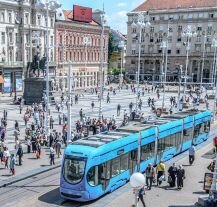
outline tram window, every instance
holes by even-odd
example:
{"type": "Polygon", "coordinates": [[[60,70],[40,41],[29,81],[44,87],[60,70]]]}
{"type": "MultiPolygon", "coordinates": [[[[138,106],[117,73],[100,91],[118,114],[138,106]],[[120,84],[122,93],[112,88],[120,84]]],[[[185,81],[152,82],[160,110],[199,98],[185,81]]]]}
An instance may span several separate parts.
{"type": "Polygon", "coordinates": [[[184,129],[183,132],[183,142],[185,142],[192,139],[192,128],[187,128],[189,129],[184,129]]]}
{"type": "Polygon", "coordinates": [[[194,138],[198,137],[199,135],[200,129],[200,125],[196,125],[194,129],[194,138]]]}
{"type": "Polygon", "coordinates": [[[131,150],[131,160],[136,161],[137,159],[137,150],[133,150],[132,152],[131,150]]]}
{"type": "Polygon", "coordinates": [[[120,167],[120,171],[121,173],[127,170],[128,170],[128,162],[129,154],[128,153],[123,155],[120,157],[120,164],[121,162],[120,167]]]}
{"type": "Polygon", "coordinates": [[[200,133],[204,133],[205,132],[204,129],[205,123],[201,123],[200,126],[200,133]]]}
{"type": "Polygon", "coordinates": [[[115,177],[116,175],[120,174],[120,157],[116,157],[118,158],[113,159],[111,165],[111,177],[115,177]]]}
{"type": "Polygon", "coordinates": [[[153,157],[154,155],[155,148],[155,144],[154,142],[149,144],[148,144],[141,147],[141,161],[144,161],[149,159],[153,157]]]}
{"type": "Polygon", "coordinates": [[[169,149],[169,148],[173,147],[172,141],[174,140],[175,139],[172,140],[171,137],[172,136],[167,136],[165,139],[164,137],[165,141],[165,149],[169,149]]]}
{"type": "MultiPolygon", "coordinates": [[[[87,175],[87,179],[88,183],[92,186],[94,186],[98,185],[99,181],[98,176],[98,166],[96,166],[92,167],[88,172],[87,175]]],[[[99,170],[100,172],[100,169],[99,170]]]]}
{"type": "Polygon", "coordinates": [[[67,182],[74,184],[78,183],[82,180],[84,173],[86,161],[85,160],[73,159],[65,159],[64,162],[64,178],[65,178],[67,182]]]}
{"type": "Polygon", "coordinates": [[[204,123],[204,131],[205,133],[209,133],[210,129],[210,121],[208,121],[204,123]]]}
{"type": "Polygon", "coordinates": [[[165,147],[165,139],[161,139],[159,140],[158,141],[158,150],[159,152],[164,151],[165,147]]]}

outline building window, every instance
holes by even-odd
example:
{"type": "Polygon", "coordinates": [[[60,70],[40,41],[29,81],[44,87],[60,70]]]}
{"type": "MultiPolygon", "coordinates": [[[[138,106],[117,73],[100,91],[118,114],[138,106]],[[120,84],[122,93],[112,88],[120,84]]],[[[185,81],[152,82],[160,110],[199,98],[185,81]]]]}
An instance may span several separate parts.
{"type": "Polygon", "coordinates": [[[154,27],[152,27],[154,26],[150,27],[150,32],[154,32],[154,27]]]}
{"type": "Polygon", "coordinates": [[[164,20],[164,16],[160,16],[159,20],[160,18],[160,20],[164,20]]]}
{"type": "Polygon", "coordinates": [[[68,36],[66,36],[66,45],[68,45],[68,36]]]}
{"type": "Polygon", "coordinates": [[[182,25],[178,25],[178,31],[182,31],[182,25]]]}
{"type": "Polygon", "coordinates": [[[62,35],[60,35],[60,39],[58,40],[60,40],[60,44],[62,44],[62,35]]]}
{"type": "Polygon", "coordinates": [[[131,60],[131,64],[134,65],[135,64],[135,60],[131,60]]]}
{"type": "Polygon", "coordinates": [[[169,32],[173,32],[173,30],[172,26],[169,26],[169,32]]]}
{"type": "Polygon", "coordinates": [[[30,42],[29,34],[26,34],[26,43],[29,44],[30,42]]]}
{"type": "Polygon", "coordinates": [[[150,34],[150,42],[154,42],[153,34],[150,34]]]}
{"type": "Polygon", "coordinates": [[[191,13],[188,14],[188,19],[192,19],[193,18],[193,14],[191,13]]]}
{"type": "Polygon", "coordinates": [[[13,43],[13,38],[12,33],[9,33],[9,43],[13,43]]]}
{"type": "Polygon", "coordinates": [[[41,16],[39,14],[37,17],[37,25],[40,26],[41,24],[41,16]]]}
{"type": "Polygon", "coordinates": [[[172,16],[171,14],[169,17],[169,20],[173,20],[174,18],[173,14],[172,16]]]}
{"type": "Polygon", "coordinates": [[[200,26],[198,26],[197,29],[197,31],[202,31],[202,27],[200,26]]]}
{"type": "Polygon", "coordinates": [[[15,35],[16,40],[15,38],[16,44],[19,43],[19,36],[17,32],[15,35]]]}
{"type": "Polygon", "coordinates": [[[180,49],[177,49],[176,52],[176,54],[180,54],[180,49]]]}
{"type": "Polygon", "coordinates": [[[171,43],[172,41],[172,36],[168,36],[168,42],[171,43]]]}
{"type": "Polygon", "coordinates": [[[171,54],[171,49],[168,49],[168,54],[171,54]]]}
{"type": "Polygon", "coordinates": [[[53,27],[54,23],[54,21],[52,17],[50,20],[50,27],[53,27]]]}
{"type": "Polygon", "coordinates": [[[2,10],[1,15],[1,21],[4,22],[5,22],[5,14],[2,10]]]}
{"type": "Polygon", "coordinates": [[[135,50],[132,50],[132,55],[135,55],[135,50]]]}
{"type": "Polygon", "coordinates": [[[1,32],[1,44],[5,44],[5,32],[1,32]]]}
{"type": "Polygon", "coordinates": [[[12,13],[10,11],[8,14],[8,22],[11,23],[12,23],[12,13]]]}
{"type": "Polygon", "coordinates": [[[132,33],[136,33],[136,28],[134,28],[136,27],[132,28],[132,33]]]}
{"type": "Polygon", "coordinates": [[[209,13],[208,17],[210,18],[214,18],[214,14],[213,13],[209,13]]]}
{"type": "Polygon", "coordinates": [[[201,42],[201,36],[199,34],[196,38],[196,42],[201,42]]]}
{"type": "Polygon", "coordinates": [[[151,20],[154,21],[155,21],[156,18],[155,17],[151,17],[151,20]]]}
{"type": "Polygon", "coordinates": [[[177,40],[177,42],[181,42],[182,40],[181,35],[178,35],[177,40]]]}
{"type": "Polygon", "coordinates": [[[53,36],[50,36],[50,46],[53,46],[53,36]]]}
{"type": "Polygon", "coordinates": [[[25,24],[29,24],[29,13],[25,13],[25,24]]]}

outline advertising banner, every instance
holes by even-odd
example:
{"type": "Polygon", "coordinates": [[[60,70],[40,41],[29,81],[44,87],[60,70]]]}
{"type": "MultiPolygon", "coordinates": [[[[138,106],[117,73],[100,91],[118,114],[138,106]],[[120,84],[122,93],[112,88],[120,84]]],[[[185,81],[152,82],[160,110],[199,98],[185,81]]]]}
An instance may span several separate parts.
{"type": "Polygon", "coordinates": [[[88,23],[92,21],[92,8],[85,7],[76,5],[74,5],[73,10],[73,18],[75,21],[86,22],[88,23]]]}

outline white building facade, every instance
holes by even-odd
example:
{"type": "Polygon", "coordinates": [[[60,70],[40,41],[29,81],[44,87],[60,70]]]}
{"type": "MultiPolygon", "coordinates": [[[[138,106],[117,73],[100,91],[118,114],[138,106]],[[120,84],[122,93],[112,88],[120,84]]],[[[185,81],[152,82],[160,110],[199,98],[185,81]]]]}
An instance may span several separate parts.
{"type": "MultiPolygon", "coordinates": [[[[32,62],[33,56],[38,52],[41,58],[45,55],[46,47],[45,35],[46,33],[46,11],[43,9],[38,11],[36,7],[37,0],[25,0],[21,1],[9,0],[0,0],[0,74],[4,81],[1,91],[5,92],[18,91],[22,91],[23,84],[23,80],[26,75],[27,66],[28,62],[32,62]]],[[[54,53],[54,37],[55,15],[55,11],[49,11],[48,23],[49,35],[49,51],[50,73],[54,75],[55,74],[54,53]]]]}
{"type": "Polygon", "coordinates": [[[167,53],[168,57],[167,68],[167,81],[173,81],[177,80],[178,69],[182,64],[184,72],[186,68],[187,38],[183,36],[183,33],[189,25],[196,35],[190,39],[189,60],[187,68],[187,75],[195,82],[200,81],[202,75],[203,77],[203,82],[211,82],[213,73],[213,68],[214,54],[215,48],[211,45],[216,36],[217,26],[217,6],[215,0],[188,1],[178,0],[171,1],[167,0],[160,1],[158,0],[147,0],[128,15],[128,34],[126,64],[126,69],[128,77],[135,80],[138,62],[138,43],[139,31],[136,27],[132,28],[132,23],[137,21],[136,20],[138,13],[149,13],[151,26],[148,28],[142,29],[141,44],[140,78],[140,80],[153,80],[158,81],[162,75],[163,52],[162,43],[163,41],[167,42],[167,53]]]}

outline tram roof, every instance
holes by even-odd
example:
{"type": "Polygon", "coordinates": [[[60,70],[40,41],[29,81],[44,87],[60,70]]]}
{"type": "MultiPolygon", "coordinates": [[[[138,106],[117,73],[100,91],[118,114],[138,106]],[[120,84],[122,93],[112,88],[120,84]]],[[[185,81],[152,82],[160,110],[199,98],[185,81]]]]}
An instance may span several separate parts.
{"type": "Polygon", "coordinates": [[[104,133],[91,136],[78,140],[72,143],[75,145],[79,145],[88,146],[92,147],[97,148],[101,146],[117,140],[127,136],[131,135],[131,133],[123,132],[116,132],[112,131],[110,132],[104,133]]]}

